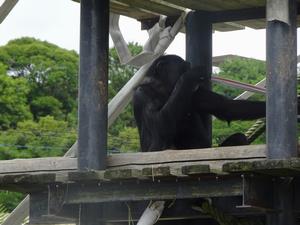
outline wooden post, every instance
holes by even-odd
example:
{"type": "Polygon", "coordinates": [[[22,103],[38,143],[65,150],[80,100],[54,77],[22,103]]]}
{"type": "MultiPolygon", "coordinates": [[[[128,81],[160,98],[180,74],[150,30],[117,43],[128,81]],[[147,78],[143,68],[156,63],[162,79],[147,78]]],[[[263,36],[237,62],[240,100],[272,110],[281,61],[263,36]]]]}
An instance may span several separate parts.
{"type": "Polygon", "coordinates": [[[30,224],[33,224],[41,222],[41,219],[43,215],[47,215],[48,213],[48,195],[47,191],[33,193],[31,193],[29,198],[30,200],[29,220],[30,224]]]}
{"type": "Polygon", "coordinates": [[[287,11],[289,22],[286,22],[274,19],[268,18],[267,27],[267,113],[267,141],[268,157],[271,159],[285,159],[297,156],[297,78],[297,44],[296,13],[297,5],[295,0],[284,0],[281,2],[287,2],[287,9],[283,9],[281,4],[273,4],[274,0],[267,0],[267,14],[271,15],[277,5],[281,8],[277,10],[282,12],[287,11]]]}
{"type": "MultiPolygon", "coordinates": [[[[267,103],[266,107],[267,113],[267,146],[268,158],[273,159],[286,159],[297,156],[297,64],[297,29],[296,25],[297,9],[297,4],[296,0],[267,0],[267,103]]],[[[293,210],[293,201],[294,197],[293,182],[286,178],[274,183],[274,194],[273,207],[281,210],[280,213],[272,214],[268,216],[267,224],[272,225],[283,225],[287,224],[292,225],[296,225],[296,219],[293,210]]]]}
{"type": "Polygon", "coordinates": [[[78,147],[78,165],[80,170],[101,169],[105,169],[106,165],[107,145],[107,101],[108,73],[108,46],[109,24],[109,0],[103,0],[99,1],[95,0],[86,0],[81,2],[81,14],[80,37],[80,66],[79,89],[79,124],[78,147]]]}
{"type": "MultiPolygon", "coordinates": [[[[79,124],[78,147],[78,164],[79,170],[100,170],[106,168],[107,144],[107,132],[108,88],[108,47],[109,25],[109,0],[85,0],[81,2],[80,48],[79,105],[79,124]]],[[[83,225],[99,225],[102,215],[102,206],[99,204],[83,204],[80,206],[79,223],[83,225]]]]}
{"type": "MultiPolygon", "coordinates": [[[[209,79],[206,85],[208,89],[211,89],[211,83],[210,79],[212,71],[212,24],[210,14],[204,12],[196,11],[194,12],[190,12],[187,17],[186,26],[186,60],[191,63],[192,67],[197,66],[203,66],[206,74],[205,74],[209,79]]],[[[212,134],[212,129],[211,122],[212,124],[211,116],[207,114],[208,115],[204,115],[204,125],[207,131],[207,138],[211,146],[212,134]]]]}

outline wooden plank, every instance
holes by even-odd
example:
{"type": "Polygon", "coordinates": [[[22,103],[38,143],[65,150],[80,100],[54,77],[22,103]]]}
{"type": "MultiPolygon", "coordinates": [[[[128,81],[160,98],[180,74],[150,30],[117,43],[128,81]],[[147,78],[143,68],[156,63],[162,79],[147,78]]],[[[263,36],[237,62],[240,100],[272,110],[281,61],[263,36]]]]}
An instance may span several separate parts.
{"type": "MultiPolygon", "coordinates": [[[[83,188],[80,184],[69,184],[67,190],[68,190],[68,194],[64,196],[64,204],[95,203],[119,201],[129,201],[152,200],[183,199],[207,197],[238,196],[242,195],[242,179],[238,177],[233,177],[230,179],[225,179],[221,180],[211,179],[200,181],[194,179],[190,180],[183,179],[183,180],[176,181],[176,179],[158,182],[151,182],[151,180],[139,183],[131,182],[116,182],[104,183],[100,186],[93,184],[85,184],[83,188]]],[[[52,193],[58,191],[56,187],[50,190],[50,198],[56,194],[52,193]]]]}
{"type": "Polygon", "coordinates": [[[56,181],[56,174],[52,173],[38,174],[33,174],[35,175],[25,173],[23,174],[16,174],[0,175],[0,184],[8,185],[11,184],[37,184],[52,183],[56,181]]]}
{"type": "Polygon", "coordinates": [[[107,158],[109,167],[113,167],[131,165],[138,165],[161,164],[168,163],[191,162],[203,162],[218,161],[227,160],[258,159],[262,159],[266,158],[266,149],[265,145],[256,145],[250,146],[249,145],[245,146],[223,147],[215,148],[200,149],[180,150],[168,150],[156,152],[144,152],[119,154],[111,155],[107,158]]]}
{"type": "Polygon", "coordinates": [[[136,8],[130,8],[128,5],[124,4],[120,4],[120,3],[115,1],[111,1],[110,10],[111,12],[133,18],[138,19],[144,19],[148,18],[157,17],[158,15],[158,13],[150,13],[150,11],[144,12],[146,11],[136,8]]]}
{"type": "Polygon", "coordinates": [[[47,191],[41,191],[39,192],[31,193],[29,198],[30,202],[29,219],[29,223],[30,223],[34,224],[39,222],[42,216],[48,213],[48,195],[47,191]]]}
{"type": "Polygon", "coordinates": [[[274,159],[270,160],[266,160],[247,162],[243,161],[234,163],[227,163],[223,165],[223,169],[225,172],[236,173],[251,173],[255,172],[260,173],[272,175],[285,176],[292,176],[299,175],[300,173],[300,159],[298,158],[291,158],[293,159],[280,160],[274,159]]]}
{"type": "Polygon", "coordinates": [[[175,8],[154,2],[151,2],[147,0],[115,0],[118,2],[125,3],[129,8],[134,9],[144,10],[145,12],[149,12],[153,14],[170,16],[181,15],[181,14],[183,11],[175,8]]]}
{"type": "Polygon", "coordinates": [[[68,180],[71,181],[78,181],[82,182],[87,181],[93,181],[108,180],[104,178],[104,172],[106,171],[85,171],[83,172],[79,171],[75,171],[73,172],[69,172],[68,175],[68,180]]]}
{"type": "Polygon", "coordinates": [[[224,22],[226,23],[214,23],[213,26],[213,30],[219,31],[221,32],[232,31],[239,30],[243,30],[245,27],[242,25],[237,24],[239,23],[224,22]]]}
{"type": "Polygon", "coordinates": [[[143,168],[142,171],[142,175],[146,177],[151,177],[153,179],[164,177],[171,177],[175,175],[173,174],[172,174],[170,166],[159,166],[157,167],[153,166],[155,167],[151,167],[143,168]]]}
{"type": "MultiPolygon", "coordinates": [[[[211,169],[217,168],[221,168],[223,164],[230,161],[245,160],[253,160],[264,159],[266,158],[265,145],[254,145],[252,146],[244,146],[226,147],[202,149],[180,150],[169,150],[157,152],[116,154],[108,156],[107,161],[109,168],[123,167],[128,166],[133,169],[141,169],[146,167],[155,166],[155,167],[164,166],[180,167],[185,165],[206,164],[211,166],[211,169]]],[[[18,159],[10,160],[4,160],[0,161],[0,174],[9,174],[36,173],[61,172],[69,172],[77,170],[77,158],[59,157],[50,157],[48,158],[18,159]]]]}
{"type": "Polygon", "coordinates": [[[263,0],[250,1],[248,0],[238,0],[240,1],[232,0],[225,0],[227,1],[221,0],[200,0],[202,1],[192,0],[187,1],[181,0],[164,0],[167,2],[184,7],[196,10],[204,10],[213,11],[224,10],[241,9],[253,7],[257,7],[265,5],[265,1],[263,0]]]}
{"type": "Polygon", "coordinates": [[[184,166],[181,168],[182,172],[182,174],[192,176],[196,175],[200,175],[207,174],[211,172],[210,169],[209,165],[201,165],[197,164],[199,165],[190,165],[184,166]]]}
{"type": "Polygon", "coordinates": [[[264,19],[258,19],[256,20],[251,20],[237,21],[237,23],[242,25],[248,27],[255,29],[264,29],[266,26],[266,20],[264,19]]]}
{"type": "Polygon", "coordinates": [[[104,173],[104,178],[110,180],[122,180],[135,179],[142,178],[142,171],[137,169],[117,169],[113,170],[106,170],[104,173]]]}
{"type": "Polygon", "coordinates": [[[59,157],[50,157],[46,158],[40,158],[24,159],[2,160],[0,162],[0,174],[26,173],[37,172],[47,172],[66,171],[77,170],[77,159],[75,158],[59,157]]]}
{"type": "Polygon", "coordinates": [[[28,217],[29,213],[29,195],[27,195],[17,207],[11,212],[9,216],[2,224],[3,225],[19,225],[23,223],[25,218],[28,217]]]}

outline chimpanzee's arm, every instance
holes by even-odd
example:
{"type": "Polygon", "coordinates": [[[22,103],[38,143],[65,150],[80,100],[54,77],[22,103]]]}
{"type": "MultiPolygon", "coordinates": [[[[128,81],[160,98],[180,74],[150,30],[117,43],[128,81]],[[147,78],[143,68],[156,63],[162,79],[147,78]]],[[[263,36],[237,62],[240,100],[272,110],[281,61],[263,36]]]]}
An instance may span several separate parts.
{"type": "Polygon", "coordinates": [[[204,88],[199,88],[193,97],[193,104],[195,108],[199,113],[203,112],[211,114],[215,116],[220,119],[228,121],[237,120],[250,120],[265,117],[266,111],[266,106],[265,102],[259,101],[237,100],[232,100],[211,91],[203,89],[204,88]]]}
{"type": "Polygon", "coordinates": [[[147,85],[143,85],[137,88],[134,94],[134,109],[136,112],[135,114],[143,115],[142,117],[146,118],[150,117],[153,123],[158,124],[168,121],[168,123],[171,127],[171,123],[175,123],[191,109],[192,97],[198,85],[196,81],[189,76],[191,72],[186,74],[185,74],[180,77],[172,91],[168,94],[163,94],[166,93],[163,87],[157,87],[157,89],[147,85]],[[156,90],[160,88],[160,90],[156,90]]]}

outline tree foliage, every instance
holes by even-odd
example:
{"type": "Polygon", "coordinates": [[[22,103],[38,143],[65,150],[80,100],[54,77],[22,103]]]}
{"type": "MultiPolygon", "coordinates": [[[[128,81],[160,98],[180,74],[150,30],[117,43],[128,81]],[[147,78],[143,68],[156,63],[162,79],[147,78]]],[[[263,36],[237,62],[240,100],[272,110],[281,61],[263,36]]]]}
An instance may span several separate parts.
{"type": "Polygon", "coordinates": [[[0,129],[4,130],[10,127],[15,127],[18,122],[27,119],[31,119],[32,117],[27,101],[28,94],[30,90],[27,80],[23,78],[18,79],[14,79],[14,78],[6,75],[6,68],[0,61],[0,121],[0,129]]]}
{"type": "Polygon", "coordinates": [[[41,101],[42,97],[52,96],[52,101],[60,102],[61,105],[60,110],[66,118],[68,115],[76,105],[77,91],[78,63],[78,54],[74,51],[69,51],[58,47],[58,46],[31,38],[20,38],[22,39],[11,40],[7,45],[0,47],[0,62],[7,66],[7,74],[15,78],[25,78],[29,86],[28,101],[34,118],[37,119],[41,116],[50,115],[57,116],[54,114],[49,114],[49,107],[42,108],[36,111],[36,101],[41,101]],[[43,111],[44,108],[47,111],[43,111]]]}
{"type": "Polygon", "coordinates": [[[37,122],[30,120],[18,123],[16,128],[0,132],[0,159],[27,158],[45,157],[54,156],[62,156],[76,140],[76,130],[69,127],[66,121],[56,120],[50,116],[46,117],[41,117],[39,121],[37,122]]]}

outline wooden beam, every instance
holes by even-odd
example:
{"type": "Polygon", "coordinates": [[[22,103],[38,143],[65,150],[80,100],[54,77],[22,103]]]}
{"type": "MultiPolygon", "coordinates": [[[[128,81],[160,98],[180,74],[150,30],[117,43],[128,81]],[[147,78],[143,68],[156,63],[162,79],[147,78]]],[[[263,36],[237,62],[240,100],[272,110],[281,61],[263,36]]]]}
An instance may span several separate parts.
{"type": "Polygon", "coordinates": [[[9,217],[7,217],[5,221],[3,221],[2,225],[18,225],[23,223],[25,218],[28,217],[29,213],[29,195],[27,195],[17,207],[11,212],[9,217]]]}
{"type": "MultiPolygon", "coordinates": [[[[266,149],[265,145],[255,145],[247,146],[222,147],[216,148],[181,150],[168,150],[157,152],[145,152],[117,154],[109,155],[107,158],[107,162],[108,168],[113,168],[129,166],[136,168],[135,166],[140,166],[144,167],[148,165],[159,165],[163,164],[167,166],[169,164],[188,163],[189,165],[201,163],[211,165],[218,162],[222,164],[229,161],[253,160],[266,159],[266,149]]],[[[40,173],[66,171],[73,171],[77,170],[77,158],[59,157],[50,157],[46,158],[18,159],[0,161],[0,174],[40,173]]]]}
{"type": "Polygon", "coordinates": [[[18,2],[18,0],[5,0],[0,7],[0,24],[2,23],[10,12],[18,2]]]}
{"type": "Polygon", "coordinates": [[[223,169],[225,172],[236,173],[260,173],[269,175],[280,176],[284,177],[285,176],[299,176],[300,174],[300,159],[298,158],[291,158],[293,159],[288,159],[278,160],[280,159],[253,161],[244,161],[227,163],[223,165],[223,169]]]}
{"type": "Polygon", "coordinates": [[[208,164],[213,161],[217,161],[240,160],[245,159],[252,160],[261,158],[263,160],[266,156],[266,150],[265,145],[254,145],[250,146],[249,145],[245,146],[222,147],[214,148],[201,149],[179,150],[168,150],[157,152],[152,152],[116,154],[108,156],[107,161],[109,167],[114,167],[132,165],[139,165],[162,164],[170,163],[191,162],[202,162],[208,164]]]}
{"type": "Polygon", "coordinates": [[[159,15],[173,16],[174,15],[180,16],[180,15],[183,11],[175,8],[157,3],[152,1],[144,0],[114,0],[114,1],[126,4],[129,7],[134,9],[136,8],[148,12],[159,15]]]}
{"type": "Polygon", "coordinates": [[[9,174],[28,173],[32,173],[51,172],[68,171],[77,170],[77,159],[75,158],[59,157],[50,157],[48,158],[40,158],[24,159],[2,160],[0,164],[0,174],[9,174]]]}
{"type": "MultiPolygon", "coordinates": [[[[68,194],[64,195],[64,198],[56,198],[50,199],[50,204],[58,204],[51,201],[57,201],[57,199],[62,199],[65,204],[96,203],[100,203],[116,201],[135,201],[148,200],[185,199],[194,198],[211,197],[234,196],[240,196],[242,193],[242,179],[238,177],[229,179],[210,179],[198,181],[197,179],[189,180],[184,179],[177,181],[175,179],[169,180],[160,180],[153,182],[147,180],[138,184],[135,182],[113,182],[97,184],[87,183],[83,186],[80,184],[69,184],[67,188],[68,194]]],[[[57,196],[58,188],[51,188],[52,186],[50,188],[50,196],[57,196]]],[[[61,188],[66,190],[66,186],[61,188]]]]}

